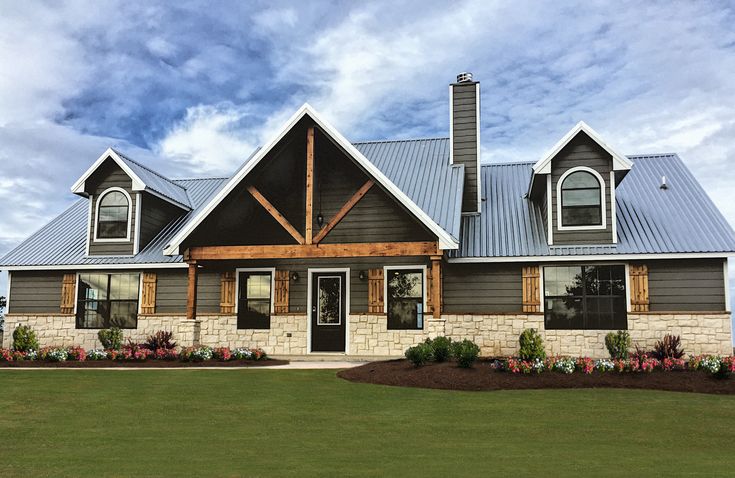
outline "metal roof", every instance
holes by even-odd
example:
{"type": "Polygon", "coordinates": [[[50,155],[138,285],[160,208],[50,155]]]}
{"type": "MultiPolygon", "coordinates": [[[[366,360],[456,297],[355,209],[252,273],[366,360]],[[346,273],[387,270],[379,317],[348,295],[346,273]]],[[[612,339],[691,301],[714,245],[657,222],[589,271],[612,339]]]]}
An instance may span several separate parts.
{"type": "Polygon", "coordinates": [[[358,150],[440,226],[455,239],[459,241],[462,190],[464,178],[464,167],[460,165],[450,166],[449,161],[449,138],[436,138],[434,139],[422,139],[391,141],[359,142],[353,144],[358,150]]]}
{"type": "Polygon", "coordinates": [[[186,188],[167,178],[145,166],[133,160],[116,150],[113,150],[120,158],[140,179],[145,185],[145,189],[163,196],[187,208],[191,208],[192,205],[188,196],[186,188]]]}
{"type": "Polygon", "coordinates": [[[462,217],[462,226],[460,249],[450,252],[450,257],[459,258],[597,255],[687,253],[730,253],[735,251],[735,234],[728,223],[676,153],[659,155],[628,156],[635,165],[616,189],[618,243],[612,245],[548,246],[541,207],[525,197],[532,174],[533,162],[498,164],[482,165],[482,215],[462,217]],[[660,189],[662,175],[666,176],[668,189],[660,189]]]}

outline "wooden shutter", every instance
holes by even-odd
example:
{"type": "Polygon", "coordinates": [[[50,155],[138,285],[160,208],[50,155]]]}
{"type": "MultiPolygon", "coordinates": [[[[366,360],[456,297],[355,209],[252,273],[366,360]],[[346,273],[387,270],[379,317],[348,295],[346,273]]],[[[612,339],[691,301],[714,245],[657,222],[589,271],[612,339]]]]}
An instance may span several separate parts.
{"type": "Polygon", "coordinates": [[[540,312],[540,270],[539,266],[528,266],[522,268],[522,278],[523,300],[522,309],[524,313],[536,313],[540,312]]]}
{"type": "Polygon", "coordinates": [[[289,296],[290,276],[290,272],[285,270],[277,270],[275,274],[274,309],[276,314],[287,314],[289,311],[289,296]]]}
{"type": "Polygon", "coordinates": [[[76,283],[76,274],[73,273],[63,274],[60,310],[61,314],[73,314],[74,312],[75,291],[76,283]]]}
{"type": "Polygon", "coordinates": [[[373,313],[382,314],[384,311],[384,277],[383,268],[378,269],[370,269],[368,272],[368,312],[373,313]]]}
{"type": "Polygon", "coordinates": [[[234,314],[235,309],[236,289],[235,271],[227,271],[221,273],[221,287],[220,310],[220,314],[234,314]]]}
{"type": "Polygon", "coordinates": [[[630,275],[630,282],[631,312],[649,312],[648,271],[647,266],[642,264],[636,265],[631,264],[629,267],[630,275]]]}
{"type": "Polygon", "coordinates": [[[141,314],[155,314],[156,292],[157,276],[155,272],[144,272],[142,280],[141,305],[141,314]]]}

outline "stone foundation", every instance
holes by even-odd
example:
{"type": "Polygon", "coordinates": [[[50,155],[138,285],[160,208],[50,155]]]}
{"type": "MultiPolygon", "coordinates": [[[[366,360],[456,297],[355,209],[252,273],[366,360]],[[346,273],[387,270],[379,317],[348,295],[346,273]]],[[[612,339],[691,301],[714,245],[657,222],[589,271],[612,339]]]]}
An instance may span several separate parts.
{"type": "MultiPolygon", "coordinates": [[[[544,319],[542,314],[445,315],[440,319],[426,318],[423,330],[388,330],[386,315],[354,314],[348,318],[348,354],[352,356],[378,356],[393,357],[402,356],[406,348],[421,342],[430,337],[445,335],[454,339],[471,339],[479,345],[483,356],[501,356],[517,354],[518,348],[518,336],[525,328],[536,328],[544,338],[547,354],[559,355],[586,356],[600,358],[609,356],[603,341],[608,331],[584,330],[544,330],[544,319]]],[[[259,347],[272,355],[303,355],[307,354],[308,324],[306,315],[279,315],[271,317],[271,328],[267,330],[238,330],[236,317],[231,315],[203,315],[193,322],[182,316],[142,315],[138,319],[138,329],[123,331],[124,337],[139,343],[158,330],[173,331],[175,342],[182,346],[199,345],[241,347],[259,347]]],[[[682,346],[688,355],[705,354],[732,355],[731,317],[724,313],[675,314],[645,313],[628,315],[628,328],[634,345],[649,349],[667,333],[681,336],[682,346]]],[[[36,331],[41,346],[60,346],[79,345],[87,349],[102,347],[97,338],[98,329],[76,329],[74,315],[18,315],[6,315],[3,348],[12,346],[12,332],[18,324],[28,324],[36,331]]]]}

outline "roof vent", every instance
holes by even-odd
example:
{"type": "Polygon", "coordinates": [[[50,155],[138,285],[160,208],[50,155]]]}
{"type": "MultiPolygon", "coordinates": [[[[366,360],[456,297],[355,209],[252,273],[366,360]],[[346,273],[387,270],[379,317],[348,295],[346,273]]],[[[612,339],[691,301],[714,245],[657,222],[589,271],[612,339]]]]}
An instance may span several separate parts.
{"type": "Polygon", "coordinates": [[[461,73],[457,75],[457,83],[470,82],[474,81],[473,80],[473,76],[471,72],[461,72],[461,73]]]}
{"type": "Polygon", "coordinates": [[[669,189],[668,188],[666,176],[662,176],[661,181],[660,189],[665,190],[669,189]]]}

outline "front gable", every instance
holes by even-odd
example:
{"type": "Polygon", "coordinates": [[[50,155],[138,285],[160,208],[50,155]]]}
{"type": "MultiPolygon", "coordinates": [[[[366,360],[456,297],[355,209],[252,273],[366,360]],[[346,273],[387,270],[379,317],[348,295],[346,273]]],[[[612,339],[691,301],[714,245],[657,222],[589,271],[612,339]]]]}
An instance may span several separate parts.
{"type": "MultiPolygon", "coordinates": [[[[436,223],[351,144],[308,105],[304,105],[266,146],[261,149],[242,167],[201,211],[173,238],[163,251],[168,255],[174,255],[190,246],[199,244],[206,239],[210,245],[213,235],[200,232],[209,229],[205,224],[224,223],[215,216],[227,210],[236,198],[249,194],[290,237],[288,244],[312,244],[316,244],[333,233],[338,235],[348,229],[355,218],[376,199],[389,209],[391,214],[401,216],[397,221],[409,224],[412,229],[409,235],[418,232],[422,238],[428,237],[438,241],[440,248],[448,249],[458,247],[457,241],[436,223]],[[334,216],[327,215],[338,201],[347,195],[347,185],[332,178],[344,174],[357,179],[359,174],[352,172],[321,171],[320,155],[327,159],[333,156],[341,171],[355,170],[362,174],[363,185],[355,190],[334,216]],[[310,140],[314,154],[310,160],[307,145],[310,140]],[[307,195],[302,184],[312,188],[312,195],[307,195]],[[312,227],[307,227],[307,213],[312,217],[312,227]],[[318,230],[313,225],[321,217],[322,224],[318,230]],[[307,181],[307,173],[310,169],[315,176],[307,181]],[[327,203],[319,203],[319,192],[323,202],[327,191],[327,203]],[[317,133],[308,140],[310,128],[317,133]],[[327,234],[320,234],[322,229],[328,229],[327,234]],[[366,205],[358,205],[366,197],[366,205]],[[320,205],[325,207],[324,211],[317,210],[320,205]],[[309,160],[313,165],[313,169],[308,168],[309,160]],[[333,197],[335,203],[328,204],[333,197]]],[[[364,232],[378,228],[394,219],[377,207],[378,214],[372,216],[379,221],[364,232]]],[[[250,228],[270,227],[274,223],[260,214],[261,223],[249,224],[250,228]]],[[[255,234],[248,236],[239,235],[238,244],[242,243],[255,234]]],[[[404,231],[389,237],[398,242],[404,231]]],[[[234,241],[234,239],[217,237],[216,241],[234,241]]],[[[237,204],[246,207],[244,200],[237,204]]],[[[357,180],[350,187],[361,181],[357,180]]]]}

